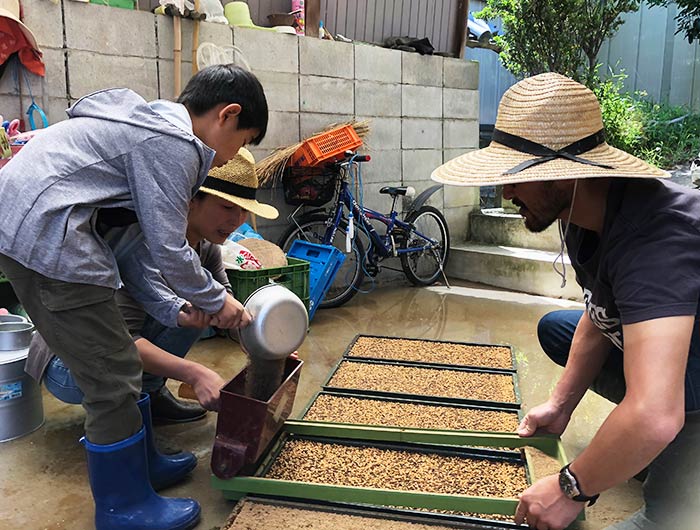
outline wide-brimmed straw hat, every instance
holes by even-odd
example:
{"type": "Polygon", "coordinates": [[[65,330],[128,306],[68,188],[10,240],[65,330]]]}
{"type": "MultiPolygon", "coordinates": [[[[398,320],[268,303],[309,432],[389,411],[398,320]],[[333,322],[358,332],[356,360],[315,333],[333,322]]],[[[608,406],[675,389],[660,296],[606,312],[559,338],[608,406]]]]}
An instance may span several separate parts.
{"type": "Polygon", "coordinates": [[[276,219],[279,214],[277,209],[270,205],[260,203],[255,199],[258,188],[258,180],[255,168],[255,161],[253,156],[246,148],[241,148],[237,154],[224,166],[217,168],[212,168],[199,190],[224,199],[264,218],[271,219],[276,219]]]}
{"type": "Polygon", "coordinates": [[[19,26],[25,36],[33,49],[39,50],[36,39],[33,33],[20,19],[20,5],[18,0],[0,0],[0,16],[8,18],[18,23],[19,26]]]}
{"type": "Polygon", "coordinates": [[[544,73],[521,81],[510,88],[503,96],[499,105],[493,138],[488,147],[467,153],[449,161],[433,171],[431,178],[440,183],[464,186],[481,186],[538,181],[601,177],[643,177],[664,178],[669,174],[625,152],[610,146],[605,141],[600,106],[596,97],[590,89],[560,74],[544,73]]]}

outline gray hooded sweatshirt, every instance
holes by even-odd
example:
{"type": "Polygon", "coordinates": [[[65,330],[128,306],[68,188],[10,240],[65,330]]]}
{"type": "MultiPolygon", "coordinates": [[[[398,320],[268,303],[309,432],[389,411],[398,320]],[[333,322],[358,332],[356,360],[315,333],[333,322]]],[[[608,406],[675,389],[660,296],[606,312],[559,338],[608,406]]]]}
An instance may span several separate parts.
{"type": "MultiPolygon", "coordinates": [[[[67,111],[70,119],[53,125],[33,138],[0,172],[0,251],[25,266],[48,277],[68,282],[119,288],[121,283],[114,256],[110,248],[96,230],[97,211],[102,208],[125,208],[134,210],[153,261],[167,282],[177,294],[208,313],[216,313],[223,305],[227,291],[201,265],[198,257],[185,239],[189,201],[206,177],[215,153],[192,133],[188,115],[181,122],[188,123],[190,130],[164,117],[133,91],[126,89],[112,89],[94,93],[79,100],[67,111]]],[[[184,106],[171,103],[182,111],[187,115],[184,106]]]]}

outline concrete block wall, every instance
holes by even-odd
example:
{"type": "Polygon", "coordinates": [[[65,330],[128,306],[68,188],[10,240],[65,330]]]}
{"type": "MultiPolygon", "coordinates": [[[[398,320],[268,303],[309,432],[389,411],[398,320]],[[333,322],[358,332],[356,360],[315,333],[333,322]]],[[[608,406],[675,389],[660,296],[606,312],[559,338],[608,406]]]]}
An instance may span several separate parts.
{"type": "MultiPolygon", "coordinates": [[[[361,43],[349,44],[208,23],[200,24],[200,42],[210,42],[223,47],[236,46],[265,88],[270,110],[269,130],[262,144],[251,149],[258,160],[269,154],[275,148],[293,144],[331,124],[355,118],[371,120],[371,131],[364,149],[372,155],[372,161],[364,166],[363,176],[365,204],[381,211],[390,209],[390,200],[377,192],[384,185],[411,185],[419,192],[433,184],[429,175],[434,167],[460,154],[478,148],[478,63],[390,50],[361,43]]],[[[34,32],[44,53],[47,72],[45,80],[29,75],[30,87],[38,103],[46,110],[51,124],[66,118],[64,109],[83,95],[111,86],[128,86],[146,99],[174,98],[173,19],[141,11],[132,11],[66,0],[56,5],[45,0],[24,0],[25,22],[34,32]]],[[[465,239],[469,213],[479,206],[478,188],[453,188],[433,194],[429,202],[445,213],[454,240],[465,239]]],[[[282,212],[277,221],[259,220],[258,227],[268,239],[275,240],[288,225],[287,216],[294,208],[285,205],[281,188],[262,190],[261,199],[272,201],[282,212]]],[[[20,88],[6,72],[0,84],[0,113],[8,117],[20,114],[20,88]]],[[[192,75],[192,21],[182,20],[182,87],[192,75]]],[[[21,89],[23,110],[30,104],[25,83],[21,89]]]]}

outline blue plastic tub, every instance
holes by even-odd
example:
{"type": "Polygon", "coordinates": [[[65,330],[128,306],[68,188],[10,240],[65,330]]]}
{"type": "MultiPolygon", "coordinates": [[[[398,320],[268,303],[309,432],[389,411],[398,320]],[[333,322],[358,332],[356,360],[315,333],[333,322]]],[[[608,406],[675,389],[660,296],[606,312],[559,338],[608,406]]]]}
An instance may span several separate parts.
{"type": "Polygon", "coordinates": [[[309,321],[313,318],[316,310],[324,298],[345,258],[345,254],[333,246],[311,243],[304,240],[295,240],[287,253],[288,256],[308,261],[310,265],[309,294],[309,321]]]}

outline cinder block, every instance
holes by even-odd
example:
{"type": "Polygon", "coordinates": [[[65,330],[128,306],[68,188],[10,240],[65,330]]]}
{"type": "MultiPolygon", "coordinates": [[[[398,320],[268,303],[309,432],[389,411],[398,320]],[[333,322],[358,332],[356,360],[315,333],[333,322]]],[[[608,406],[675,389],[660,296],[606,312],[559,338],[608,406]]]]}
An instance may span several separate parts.
{"type": "Polygon", "coordinates": [[[45,89],[48,96],[61,97],[65,99],[66,95],[65,72],[65,63],[64,52],[59,49],[44,48],[43,52],[43,59],[46,69],[46,74],[45,79],[27,71],[27,76],[21,75],[16,79],[8,72],[0,79],[0,93],[5,94],[19,94],[20,90],[19,82],[21,84],[21,93],[28,94],[27,80],[35,97],[42,98],[45,89]]]}
{"type": "Polygon", "coordinates": [[[442,56],[421,55],[417,53],[402,52],[402,83],[407,84],[430,86],[442,86],[443,82],[442,78],[443,58],[442,56]]]}
{"type": "Polygon", "coordinates": [[[402,116],[419,117],[442,118],[442,89],[439,87],[411,85],[402,85],[402,116]]]}
{"type": "Polygon", "coordinates": [[[472,148],[459,148],[457,149],[444,149],[443,154],[443,164],[461,155],[476,149],[472,148]]]}
{"type": "Polygon", "coordinates": [[[335,77],[354,79],[353,45],[347,43],[302,37],[299,41],[299,70],[301,74],[335,77]]]}
{"type": "MultiPolygon", "coordinates": [[[[443,212],[444,206],[444,188],[441,188],[431,195],[425,204],[433,206],[443,212]]],[[[427,181],[417,181],[406,183],[416,189],[416,197],[425,190],[437,184],[434,182],[429,180],[427,181]]],[[[403,211],[408,211],[415,197],[411,199],[407,197],[403,199],[403,211]]]]}
{"type": "Polygon", "coordinates": [[[307,138],[315,134],[320,132],[333,124],[338,124],[351,121],[354,117],[350,114],[326,114],[300,113],[300,131],[301,139],[307,138]]]}
{"type": "Polygon", "coordinates": [[[442,150],[423,149],[421,150],[406,150],[402,151],[403,183],[412,185],[417,181],[430,181],[430,176],[433,170],[442,163],[442,150]]]}
{"type": "Polygon", "coordinates": [[[371,160],[366,163],[361,163],[362,171],[362,179],[364,183],[376,183],[380,182],[389,185],[400,186],[402,181],[402,174],[401,151],[397,149],[398,150],[369,151],[363,151],[371,155],[371,160]]]}
{"type": "MultiPolygon", "coordinates": [[[[230,26],[221,24],[200,22],[199,44],[209,42],[224,48],[228,62],[233,62],[234,58],[232,47],[233,41],[233,34],[230,26]]],[[[174,35],[173,18],[166,16],[155,16],[157,36],[157,52],[159,58],[173,59],[174,35]]],[[[181,22],[182,44],[181,56],[183,60],[191,63],[193,59],[193,39],[194,21],[184,18],[181,22]]]]}
{"type": "Polygon", "coordinates": [[[115,87],[129,87],[148,101],[158,98],[157,83],[157,68],[156,59],[147,59],[135,57],[120,57],[103,55],[81,51],[68,51],[69,83],[69,93],[72,98],[77,98],[98,90],[115,87]]]}
{"type": "Polygon", "coordinates": [[[478,90],[471,90],[443,88],[443,101],[444,103],[443,114],[445,118],[471,119],[476,120],[479,116],[479,95],[478,90]]]}
{"type": "Polygon", "coordinates": [[[479,83],[479,61],[449,58],[444,58],[443,69],[443,86],[447,88],[453,88],[477,90],[479,83]]]}
{"type": "Polygon", "coordinates": [[[301,75],[300,80],[300,111],[305,112],[329,113],[338,114],[354,114],[353,82],[349,80],[333,78],[301,75]]]}
{"type": "Polygon", "coordinates": [[[368,120],[370,132],[364,141],[364,145],[369,148],[370,152],[385,150],[397,150],[401,148],[401,118],[395,118],[369,117],[357,116],[358,121],[364,120],[368,120]]]}
{"type": "Polygon", "coordinates": [[[261,149],[273,149],[279,147],[291,145],[299,142],[299,114],[288,112],[270,112],[266,136],[258,147],[261,149]]]}
{"type": "Polygon", "coordinates": [[[299,69],[298,50],[298,37],[290,35],[239,27],[235,27],[233,31],[234,35],[234,43],[242,52],[244,57],[254,72],[261,70],[280,72],[297,73],[299,69]]]}
{"type": "MultiPolygon", "coordinates": [[[[451,244],[460,243],[467,240],[469,232],[469,215],[475,209],[472,207],[463,206],[461,207],[445,207],[442,212],[447,222],[450,235],[451,244]]],[[[448,190],[446,197],[451,193],[448,190]]]]}
{"type": "MultiPolygon", "coordinates": [[[[180,93],[175,93],[174,84],[174,61],[160,59],[156,61],[158,65],[159,91],[159,98],[172,100],[176,100],[180,93]]],[[[189,80],[192,76],[192,63],[188,62],[182,62],[181,67],[181,88],[180,92],[184,89],[189,80]]]]}
{"type": "Polygon", "coordinates": [[[367,116],[395,116],[397,117],[401,115],[401,85],[395,84],[389,84],[370,81],[355,81],[355,87],[356,113],[367,116]]]}
{"type": "Polygon", "coordinates": [[[477,120],[451,120],[447,119],[443,121],[443,140],[445,149],[460,148],[477,148],[479,143],[479,124],[477,120]]]}
{"type": "MultiPolygon", "coordinates": [[[[31,103],[31,98],[26,95],[22,98],[22,108],[20,109],[20,102],[17,96],[0,95],[0,108],[2,108],[5,119],[14,118],[21,118],[24,122],[24,130],[30,130],[30,125],[26,112],[31,103]],[[20,110],[23,111],[20,117],[20,110]]],[[[67,98],[45,97],[36,97],[35,101],[42,109],[46,114],[49,125],[67,119],[65,111],[69,106],[67,98]]],[[[38,129],[43,128],[43,123],[38,113],[34,112],[33,115],[35,124],[38,129]]]]}
{"type": "Polygon", "coordinates": [[[480,188],[472,186],[460,186],[446,185],[447,193],[445,193],[445,208],[462,207],[468,206],[473,207],[479,206],[480,202],[480,188]]]}
{"type": "Polygon", "coordinates": [[[56,4],[42,0],[23,0],[22,5],[24,18],[23,22],[33,33],[40,48],[44,51],[46,47],[57,48],[63,47],[63,28],[61,7],[61,3],[56,4]]]}
{"type": "Polygon", "coordinates": [[[377,81],[387,83],[401,83],[401,62],[402,52],[358,42],[354,45],[355,53],[355,78],[361,80],[377,81]]]}
{"type": "Polygon", "coordinates": [[[402,118],[402,148],[407,149],[442,149],[442,120],[434,119],[410,118],[402,118]]]}
{"type": "Polygon", "coordinates": [[[270,111],[299,112],[299,78],[297,74],[259,71],[256,74],[264,89],[268,105],[270,111]]]}
{"type": "Polygon", "coordinates": [[[63,3],[65,12],[65,35],[67,48],[71,49],[95,52],[106,55],[143,57],[156,58],[156,39],[153,14],[146,12],[130,10],[120,10],[117,14],[112,7],[79,2],[68,1],[63,3]]]}

